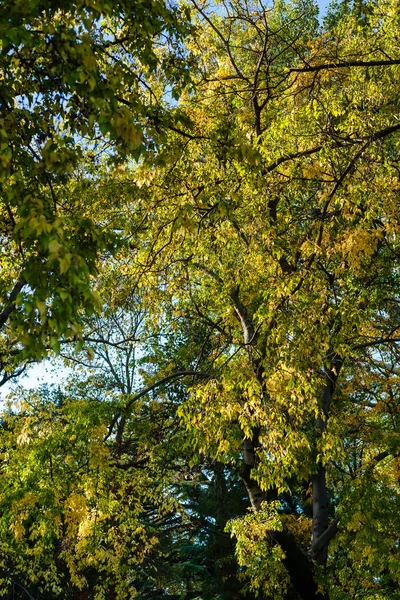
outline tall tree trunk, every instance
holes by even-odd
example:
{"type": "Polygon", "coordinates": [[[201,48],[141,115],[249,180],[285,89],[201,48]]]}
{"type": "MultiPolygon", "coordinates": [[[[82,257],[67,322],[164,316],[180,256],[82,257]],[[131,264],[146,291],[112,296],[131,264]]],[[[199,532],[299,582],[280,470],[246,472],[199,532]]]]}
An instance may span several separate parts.
{"type": "MultiPolygon", "coordinates": [[[[312,560],[308,554],[302,549],[287,526],[283,526],[282,531],[271,531],[270,534],[272,539],[281,546],[285,554],[284,564],[290,576],[291,584],[288,594],[288,600],[327,600],[326,595],[318,593],[318,587],[314,577],[314,565],[312,560]]],[[[254,510],[258,511],[262,502],[270,498],[270,494],[262,490],[258,484],[251,476],[251,472],[256,464],[256,453],[257,433],[255,433],[252,439],[246,438],[243,445],[243,461],[241,475],[247,490],[251,504],[254,510]]]]}
{"type": "Polygon", "coordinates": [[[328,528],[329,522],[328,499],[328,495],[326,483],[326,470],[320,463],[317,473],[312,476],[312,503],[313,507],[312,530],[312,545],[311,552],[313,557],[319,565],[325,565],[327,558],[327,546],[323,548],[318,552],[314,548],[316,542],[328,528]]]}
{"type": "MultiPolygon", "coordinates": [[[[318,587],[315,580],[313,558],[319,564],[326,564],[328,544],[336,532],[337,521],[329,526],[328,498],[325,469],[323,465],[319,464],[318,469],[312,480],[313,506],[312,542],[311,553],[305,552],[297,542],[294,536],[288,527],[284,525],[282,531],[276,531],[270,532],[271,538],[282,547],[285,554],[284,562],[290,577],[291,585],[288,591],[288,599],[301,600],[327,600],[327,595],[318,592],[318,587]]],[[[238,287],[231,291],[231,297],[237,317],[241,325],[243,333],[243,339],[250,360],[262,389],[264,389],[264,371],[260,354],[254,351],[254,347],[257,341],[257,331],[254,326],[253,319],[246,307],[241,301],[238,287]]],[[[257,457],[256,450],[258,446],[259,432],[256,428],[251,438],[247,436],[243,442],[243,460],[241,474],[242,479],[246,487],[251,505],[254,511],[258,511],[263,501],[270,499],[269,494],[262,490],[252,476],[252,471],[257,465],[257,457]]],[[[329,413],[329,409],[339,371],[344,361],[335,354],[332,361],[331,369],[327,370],[324,387],[321,397],[321,414],[317,421],[317,432],[320,437],[325,428],[329,413]]]]}
{"type": "MultiPolygon", "coordinates": [[[[312,477],[312,500],[313,508],[312,533],[311,556],[319,565],[326,565],[328,553],[328,544],[321,545],[320,541],[323,535],[327,530],[329,526],[329,504],[328,493],[326,481],[326,468],[320,461],[317,465],[317,471],[312,477]]],[[[335,356],[332,362],[331,368],[326,370],[325,375],[325,384],[322,391],[320,405],[320,415],[316,421],[317,437],[318,439],[326,429],[332,400],[340,370],[343,364],[343,360],[340,356],[335,356]]]]}

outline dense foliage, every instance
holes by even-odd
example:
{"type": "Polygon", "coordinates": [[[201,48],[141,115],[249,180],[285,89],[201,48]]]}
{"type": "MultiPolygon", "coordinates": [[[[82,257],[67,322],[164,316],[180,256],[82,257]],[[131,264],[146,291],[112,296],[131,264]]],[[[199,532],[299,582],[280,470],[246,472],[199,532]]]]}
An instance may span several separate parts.
{"type": "Polygon", "coordinates": [[[86,190],[99,153],[105,153],[112,162],[138,156],[142,147],[151,139],[157,105],[146,84],[146,78],[160,71],[176,93],[187,78],[188,65],[183,63],[181,41],[189,29],[181,11],[158,0],[146,2],[125,1],[119,2],[39,2],[30,0],[25,2],[2,1],[0,8],[0,206],[2,253],[0,330],[8,329],[0,343],[5,347],[1,354],[2,362],[7,366],[9,353],[40,359],[48,347],[58,348],[58,338],[79,334],[79,310],[91,311],[98,304],[89,280],[97,271],[96,261],[100,252],[112,252],[118,243],[113,230],[104,228],[101,217],[92,219],[98,203],[86,190]]]}
{"type": "Polygon", "coordinates": [[[400,11],[397,0],[334,2],[321,26],[314,3],[307,0],[269,4],[232,0],[216,6],[193,0],[186,7],[124,2],[5,6],[9,23],[3,34],[4,131],[1,199],[4,266],[1,273],[3,381],[18,375],[30,361],[47,356],[70,375],[58,386],[33,390],[15,389],[4,408],[1,427],[0,524],[0,578],[4,597],[77,599],[126,598],[229,600],[248,598],[308,600],[400,599],[399,378],[400,133],[398,87],[400,71],[400,11]]]}

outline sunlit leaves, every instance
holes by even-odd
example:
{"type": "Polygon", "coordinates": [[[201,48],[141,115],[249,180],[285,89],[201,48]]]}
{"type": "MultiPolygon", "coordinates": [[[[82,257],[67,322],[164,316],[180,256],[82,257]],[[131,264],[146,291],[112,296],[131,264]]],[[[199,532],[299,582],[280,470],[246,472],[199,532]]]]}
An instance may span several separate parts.
{"type": "MultiPolygon", "coordinates": [[[[2,316],[10,328],[5,335],[13,346],[17,337],[27,356],[42,357],[50,337],[59,338],[67,334],[82,312],[91,313],[94,308],[91,277],[96,274],[96,264],[101,252],[115,251],[115,233],[104,228],[106,217],[99,214],[96,204],[75,181],[82,177],[82,170],[89,181],[95,178],[94,166],[103,151],[111,163],[139,157],[143,149],[144,129],[151,128],[149,117],[155,96],[145,78],[164,67],[164,79],[181,87],[188,79],[187,66],[180,61],[181,41],[190,29],[185,12],[160,0],[147,2],[69,2],[63,3],[3,2],[0,11],[1,68],[0,91],[0,212],[3,253],[0,295],[2,316]],[[19,297],[19,309],[15,310],[14,286],[22,277],[25,282],[23,293],[19,297]]],[[[51,343],[52,350],[57,350],[57,342],[51,343]]]]}

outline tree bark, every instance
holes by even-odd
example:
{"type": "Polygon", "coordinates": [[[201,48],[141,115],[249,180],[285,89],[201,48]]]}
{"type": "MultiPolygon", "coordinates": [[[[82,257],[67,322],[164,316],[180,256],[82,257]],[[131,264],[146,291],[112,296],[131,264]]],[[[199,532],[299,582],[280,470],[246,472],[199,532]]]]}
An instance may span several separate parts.
{"type": "Polygon", "coordinates": [[[319,565],[325,565],[327,560],[327,546],[317,549],[316,543],[327,529],[329,524],[328,495],[326,483],[326,469],[320,463],[317,473],[312,476],[312,501],[313,507],[312,530],[312,540],[311,555],[319,565]]]}
{"type": "MultiPolygon", "coordinates": [[[[328,545],[329,541],[325,544],[321,544],[321,540],[323,535],[329,526],[329,503],[327,486],[326,481],[326,470],[321,461],[317,465],[317,471],[312,477],[312,500],[313,508],[312,531],[311,556],[319,565],[326,565],[328,553],[328,545]]],[[[325,384],[322,391],[320,405],[320,415],[316,420],[317,437],[321,436],[326,428],[329,416],[330,407],[335,389],[340,370],[343,364],[343,359],[336,355],[333,360],[331,368],[326,370],[325,375],[325,384]]]]}
{"type": "MultiPolygon", "coordinates": [[[[319,463],[317,472],[313,478],[313,506],[312,545],[315,551],[315,556],[304,551],[298,543],[288,527],[284,525],[282,531],[271,531],[270,534],[274,542],[281,546],[285,554],[284,564],[288,572],[291,583],[288,593],[288,598],[299,600],[327,600],[327,595],[318,592],[318,588],[314,574],[314,559],[320,564],[325,564],[328,544],[331,537],[327,536],[327,543],[320,543],[326,539],[321,537],[328,528],[329,524],[328,503],[325,469],[323,465],[319,463]]],[[[246,488],[253,511],[260,510],[261,503],[266,500],[271,499],[271,494],[276,498],[276,492],[264,492],[252,476],[252,471],[257,465],[257,456],[256,451],[259,444],[259,429],[254,429],[251,437],[246,437],[243,441],[243,458],[241,476],[246,488]]],[[[263,370],[262,362],[253,347],[257,340],[257,332],[250,313],[240,300],[238,287],[231,292],[231,296],[237,317],[242,327],[244,343],[258,379],[264,389],[263,370]]],[[[340,357],[335,356],[330,370],[326,374],[326,381],[321,397],[321,415],[317,422],[317,431],[320,436],[326,425],[330,405],[338,374],[343,362],[340,357]]]]}
{"type": "Polygon", "coordinates": [[[21,276],[14,286],[14,287],[10,294],[8,299],[8,303],[0,314],[0,330],[6,323],[11,314],[15,309],[17,296],[22,289],[27,283],[25,279],[21,276]]]}
{"type": "MultiPolygon", "coordinates": [[[[271,531],[270,533],[273,540],[282,547],[285,554],[284,564],[289,574],[291,583],[291,587],[288,598],[296,598],[295,592],[300,600],[327,600],[326,595],[318,593],[318,587],[314,578],[314,565],[311,558],[299,545],[288,527],[284,525],[282,531],[271,531]]],[[[251,471],[256,465],[256,453],[257,431],[252,439],[246,438],[243,443],[243,461],[241,475],[247,490],[253,510],[258,511],[262,502],[271,498],[270,493],[262,490],[258,484],[251,476],[251,471]]]]}

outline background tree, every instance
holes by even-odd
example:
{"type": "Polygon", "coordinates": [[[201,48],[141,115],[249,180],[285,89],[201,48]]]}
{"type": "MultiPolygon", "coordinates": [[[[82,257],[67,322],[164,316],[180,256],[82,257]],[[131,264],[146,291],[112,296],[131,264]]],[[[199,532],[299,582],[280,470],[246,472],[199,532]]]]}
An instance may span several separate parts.
{"type": "Polygon", "coordinates": [[[239,598],[242,585],[237,579],[238,567],[234,554],[234,546],[224,529],[228,519],[246,511],[245,493],[238,474],[233,468],[199,456],[187,446],[185,431],[180,427],[177,410],[186,396],[182,378],[195,375],[196,370],[176,370],[184,356],[190,368],[190,345],[194,360],[197,347],[203,367],[207,360],[202,334],[193,340],[193,328],[185,334],[170,336],[166,322],[162,328],[162,338],[146,323],[142,303],[136,298],[136,309],[108,311],[106,315],[88,318],[83,336],[86,342],[80,352],[64,346],[62,353],[67,365],[75,367],[61,388],[18,391],[3,416],[1,435],[3,455],[1,484],[2,494],[2,527],[0,538],[3,554],[1,570],[3,592],[23,598],[29,593],[32,597],[69,599],[119,597],[134,593],[143,598],[239,598]]]}

